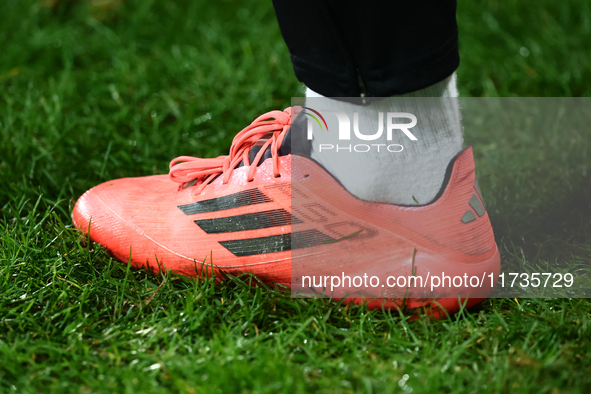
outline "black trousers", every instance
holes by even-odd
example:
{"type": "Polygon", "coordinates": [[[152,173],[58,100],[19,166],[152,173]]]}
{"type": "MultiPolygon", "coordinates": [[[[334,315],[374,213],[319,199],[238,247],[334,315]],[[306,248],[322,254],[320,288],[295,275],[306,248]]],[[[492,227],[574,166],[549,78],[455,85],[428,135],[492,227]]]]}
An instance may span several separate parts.
{"type": "Polygon", "coordinates": [[[291,55],[294,70],[298,79],[308,87],[324,96],[335,97],[383,97],[410,92],[424,88],[442,80],[452,74],[459,65],[458,40],[456,17],[456,0],[367,0],[363,1],[341,0],[273,0],[280,28],[291,55]]]}

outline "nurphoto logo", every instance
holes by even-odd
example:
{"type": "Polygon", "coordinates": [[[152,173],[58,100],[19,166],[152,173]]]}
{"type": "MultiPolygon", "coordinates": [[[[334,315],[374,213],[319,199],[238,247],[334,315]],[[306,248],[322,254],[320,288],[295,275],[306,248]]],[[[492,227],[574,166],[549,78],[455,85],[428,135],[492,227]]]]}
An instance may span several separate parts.
{"type": "MultiPolygon", "coordinates": [[[[384,128],[386,132],[386,140],[391,142],[396,131],[400,131],[408,138],[412,141],[417,141],[416,136],[409,130],[417,125],[417,117],[411,113],[401,112],[387,112],[384,116],[384,112],[377,112],[377,131],[368,133],[368,130],[359,130],[359,112],[353,112],[353,125],[352,129],[354,138],[363,141],[375,141],[383,138],[384,128]],[[409,119],[411,122],[403,123],[399,123],[403,119],[409,119]]],[[[331,114],[335,116],[338,122],[338,141],[352,141],[351,122],[349,115],[345,112],[333,109],[327,109],[317,110],[307,107],[303,107],[308,118],[307,127],[307,139],[312,141],[315,128],[320,130],[320,132],[330,132],[325,117],[321,114],[331,114]]],[[[333,151],[338,152],[343,151],[364,153],[374,149],[381,153],[381,151],[395,153],[400,152],[404,149],[402,145],[398,144],[375,143],[371,144],[354,144],[322,143],[319,146],[319,152],[326,151],[333,151]]]]}

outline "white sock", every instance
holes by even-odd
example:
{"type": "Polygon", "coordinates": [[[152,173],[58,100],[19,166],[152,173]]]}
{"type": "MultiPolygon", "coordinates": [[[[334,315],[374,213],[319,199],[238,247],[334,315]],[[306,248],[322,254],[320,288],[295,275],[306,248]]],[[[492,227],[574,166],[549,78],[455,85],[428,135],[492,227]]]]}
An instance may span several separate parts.
{"type": "MultiPolygon", "coordinates": [[[[330,108],[342,111],[348,114],[359,113],[359,129],[365,134],[375,133],[378,128],[378,112],[405,112],[413,114],[417,117],[417,125],[410,130],[416,137],[417,141],[411,141],[401,133],[397,136],[404,148],[402,152],[386,154],[372,150],[366,153],[347,154],[319,151],[319,145],[327,142],[327,133],[314,133],[312,157],[321,164],[351,193],[361,199],[369,201],[407,205],[422,205],[431,202],[441,189],[448,165],[454,156],[462,150],[463,136],[459,107],[457,99],[456,73],[442,81],[425,89],[400,96],[404,99],[393,102],[388,100],[377,101],[365,106],[357,105],[324,97],[308,88],[306,92],[307,104],[312,103],[315,108],[330,108]],[[439,99],[424,99],[432,96],[439,99]]],[[[381,138],[371,143],[388,143],[385,131],[381,138]]],[[[336,122],[336,116],[325,116],[331,130],[331,122],[336,122]]],[[[353,127],[353,117],[351,117],[351,127],[353,127]]]]}

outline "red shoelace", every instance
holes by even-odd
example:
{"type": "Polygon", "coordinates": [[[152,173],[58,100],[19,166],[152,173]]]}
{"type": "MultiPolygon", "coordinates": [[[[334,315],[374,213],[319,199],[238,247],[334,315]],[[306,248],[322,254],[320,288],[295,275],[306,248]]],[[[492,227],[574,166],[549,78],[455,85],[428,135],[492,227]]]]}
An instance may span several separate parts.
{"type": "Polygon", "coordinates": [[[200,158],[188,156],[180,156],[171,161],[169,167],[169,176],[172,181],[184,184],[195,181],[195,194],[201,193],[204,188],[219,175],[223,173],[223,183],[227,184],[234,169],[242,161],[245,166],[250,166],[247,176],[247,181],[252,181],[257,167],[266,149],[270,146],[272,158],[274,176],[279,178],[280,174],[278,150],[291,124],[291,108],[287,108],[283,111],[270,111],[256,118],[252,123],[237,134],[234,138],[228,155],[215,158],[200,158]],[[252,162],[249,162],[249,152],[256,143],[269,134],[269,138],[264,143],[252,162]]]}

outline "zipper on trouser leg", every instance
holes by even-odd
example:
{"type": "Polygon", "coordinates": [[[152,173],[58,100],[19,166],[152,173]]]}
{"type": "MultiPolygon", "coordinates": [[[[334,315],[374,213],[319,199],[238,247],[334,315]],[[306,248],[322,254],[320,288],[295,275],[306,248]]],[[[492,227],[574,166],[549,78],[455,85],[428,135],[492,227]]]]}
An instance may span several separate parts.
{"type": "Polygon", "coordinates": [[[356,70],[359,88],[360,92],[361,102],[362,105],[368,105],[370,101],[368,98],[368,92],[365,84],[363,80],[359,69],[357,68],[356,70]]]}

